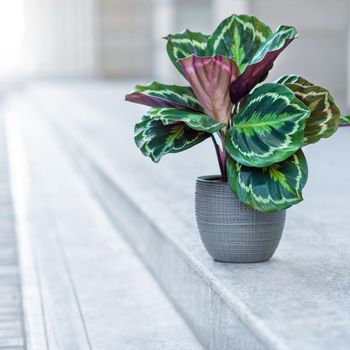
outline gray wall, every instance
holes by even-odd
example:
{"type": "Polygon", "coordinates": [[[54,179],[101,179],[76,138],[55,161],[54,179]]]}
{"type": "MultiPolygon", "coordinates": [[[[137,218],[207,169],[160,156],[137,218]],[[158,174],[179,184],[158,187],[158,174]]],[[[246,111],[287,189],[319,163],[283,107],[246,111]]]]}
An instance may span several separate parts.
{"type": "Polygon", "coordinates": [[[151,76],[152,66],[152,8],[150,0],[99,0],[99,46],[100,76],[108,78],[143,78],[151,76]]]}
{"type": "MultiPolygon", "coordinates": [[[[295,25],[300,33],[300,38],[294,41],[277,60],[271,73],[269,79],[273,80],[281,75],[289,73],[301,74],[314,83],[322,85],[329,89],[345,112],[349,112],[348,101],[350,101],[349,54],[350,42],[349,35],[350,9],[349,0],[261,0],[215,0],[211,1],[201,0],[194,1],[174,0],[157,0],[154,6],[170,6],[174,19],[165,23],[161,26],[154,25],[153,57],[155,58],[151,77],[168,81],[176,80],[181,81],[174,69],[169,63],[165,51],[165,44],[158,38],[170,32],[178,31],[188,28],[205,32],[210,32],[220,20],[232,13],[248,13],[256,16],[267,23],[274,29],[281,24],[295,25]]],[[[159,23],[163,19],[158,17],[154,22],[159,23]]]]}
{"type": "Polygon", "coordinates": [[[281,24],[288,24],[296,26],[300,34],[299,38],[292,43],[278,59],[269,78],[274,78],[286,73],[298,73],[313,82],[327,87],[336,98],[340,105],[346,108],[346,100],[349,93],[348,82],[349,57],[348,53],[349,39],[350,6],[348,0],[276,0],[251,0],[250,12],[274,28],[281,24]]]}
{"type": "Polygon", "coordinates": [[[300,38],[294,41],[278,59],[268,79],[272,80],[285,73],[298,73],[315,83],[327,86],[344,110],[350,95],[350,77],[349,64],[350,37],[349,32],[350,0],[28,0],[26,9],[27,27],[26,34],[30,55],[24,56],[25,63],[37,76],[93,76],[109,78],[148,80],[155,79],[167,82],[181,82],[181,78],[168,59],[165,48],[166,43],[161,37],[187,28],[209,34],[221,20],[233,13],[244,13],[253,14],[275,28],[280,24],[291,24],[296,26],[300,33],[300,38]]]}

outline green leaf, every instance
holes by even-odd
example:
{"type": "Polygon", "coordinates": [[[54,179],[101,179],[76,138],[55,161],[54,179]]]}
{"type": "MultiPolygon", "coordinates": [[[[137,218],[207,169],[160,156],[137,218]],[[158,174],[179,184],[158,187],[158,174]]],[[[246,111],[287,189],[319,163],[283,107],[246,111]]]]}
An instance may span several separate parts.
{"type": "Polygon", "coordinates": [[[126,96],[126,100],[128,101],[146,105],[153,107],[187,108],[199,111],[203,111],[203,109],[200,105],[191,87],[173,85],[169,85],[163,84],[157,82],[153,82],[147,85],[138,85],[135,87],[135,91],[131,93],[126,96]]]}
{"type": "Polygon", "coordinates": [[[284,86],[279,84],[266,84],[254,90],[247,100],[242,109],[234,118],[233,125],[227,133],[225,143],[226,148],[231,157],[243,165],[257,167],[265,167],[284,160],[301,148],[303,140],[306,119],[310,113],[307,107],[299,100],[295,96],[291,90],[284,86]]]}
{"type": "Polygon", "coordinates": [[[241,99],[247,95],[255,86],[265,79],[274,62],[283,51],[294,39],[298,37],[298,33],[294,27],[280,26],[275,33],[270,36],[261,46],[250,61],[248,66],[236,80],[232,82],[230,89],[230,95],[232,103],[236,104],[241,99]]]}
{"type": "Polygon", "coordinates": [[[164,125],[162,121],[154,119],[146,114],[140,122],[135,125],[135,140],[136,144],[143,154],[151,158],[155,162],[159,162],[162,156],[169,153],[175,153],[183,151],[192,147],[207,139],[211,135],[208,133],[194,130],[188,127],[185,123],[179,122],[168,125],[164,125]]]}
{"type": "Polygon", "coordinates": [[[183,122],[189,127],[195,130],[200,131],[205,131],[209,133],[213,133],[218,131],[223,128],[227,124],[214,121],[212,118],[202,113],[189,111],[190,110],[183,110],[171,108],[154,108],[149,111],[148,115],[154,119],[161,120],[164,125],[172,124],[176,122],[183,122]]]}
{"type": "Polygon", "coordinates": [[[329,91],[319,86],[317,86],[298,76],[292,75],[288,75],[280,78],[277,82],[285,85],[294,92],[295,96],[305,104],[309,109],[311,113],[310,117],[307,119],[305,128],[303,145],[306,145],[318,142],[322,138],[327,138],[334,134],[338,128],[340,120],[340,111],[331,95],[329,91]]]}
{"type": "Polygon", "coordinates": [[[193,32],[189,30],[185,30],[184,32],[178,34],[170,35],[166,38],[168,40],[167,47],[167,51],[170,58],[173,63],[182,75],[184,75],[181,65],[177,61],[180,59],[185,58],[193,54],[197,56],[205,56],[207,42],[208,36],[198,32],[193,32]]]}
{"type": "Polygon", "coordinates": [[[286,43],[298,38],[299,35],[295,27],[282,25],[277,28],[277,29],[261,46],[252,59],[248,64],[254,64],[262,61],[267,54],[272,51],[277,51],[283,48],[286,44],[286,43]]]}
{"type": "Polygon", "coordinates": [[[243,15],[232,15],[224,20],[217,28],[208,40],[206,52],[206,56],[212,56],[220,54],[233,59],[238,66],[241,72],[243,72],[261,46],[272,34],[272,32],[270,28],[255,17],[243,15]]]}
{"type": "Polygon", "coordinates": [[[297,83],[301,85],[306,87],[310,87],[314,85],[305,79],[299,76],[289,74],[291,75],[285,75],[279,78],[276,82],[276,83],[283,84],[285,85],[291,83],[289,84],[297,83]]]}
{"type": "Polygon", "coordinates": [[[340,117],[340,124],[341,126],[350,125],[350,115],[344,115],[340,117]]]}
{"type": "Polygon", "coordinates": [[[233,192],[239,199],[243,203],[250,207],[263,212],[268,212],[286,209],[302,200],[302,190],[306,183],[308,174],[307,163],[303,152],[300,150],[284,161],[274,164],[268,167],[260,168],[249,167],[242,165],[230,158],[227,163],[228,175],[228,181],[233,192]]]}

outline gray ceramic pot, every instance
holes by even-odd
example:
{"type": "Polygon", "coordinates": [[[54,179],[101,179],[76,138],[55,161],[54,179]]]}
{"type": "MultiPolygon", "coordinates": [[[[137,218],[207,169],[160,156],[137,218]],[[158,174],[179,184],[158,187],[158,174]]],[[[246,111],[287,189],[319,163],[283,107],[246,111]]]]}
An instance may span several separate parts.
{"type": "Polygon", "coordinates": [[[270,259],[274,253],[279,243],[284,227],[286,214],[286,210],[269,213],[263,213],[247,207],[238,200],[232,192],[227,182],[220,181],[218,176],[204,176],[197,178],[196,184],[195,209],[197,222],[202,241],[206,249],[213,259],[217,261],[225,262],[248,263],[265,261],[270,259]]]}

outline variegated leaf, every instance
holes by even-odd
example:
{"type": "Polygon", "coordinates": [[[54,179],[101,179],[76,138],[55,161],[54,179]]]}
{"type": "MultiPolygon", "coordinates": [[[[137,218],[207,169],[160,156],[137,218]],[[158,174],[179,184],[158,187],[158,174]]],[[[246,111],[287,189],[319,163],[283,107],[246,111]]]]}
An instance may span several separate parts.
{"type": "Polygon", "coordinates": [[[227,166],[228,172],[228,181],[232,190],[241,201],[248,206],[263,212],[268,212],[286,209],[302,200],[302,190],[306,183],[308,174],[307,162],[302,151],[300,150],[284,161],[279,163],[276,163],[268,167],[258,168],[244,166],[229,158],[227,166]]]}
{"type": "Polygon", "coordinates": [[[167,46],[167,50],[169,57],[180,73],[184,75],[183,71],[180,64],[178,62],[179,59],[185,58],[191,55],[201,56],[205,56],[206,49],[208,36],[198,32],[193,32],[189,30],[185,30],[184,32],[172,35],[171,34],[166,38],[168,41],[167,46]]]}
{"type": "Polygon", "coordinates": [[[233,106],[230,99],[229,92],[229,87],[239,74],[238,68],[234,61],[224,56],[218,55],[211,57],[199,57],[192,55],[189,57],[179,60],[186,77],[199,101],[203,108],[205,113],[213,118],[216,122],[226,123],[230,120],[233,106]]]}
{"type": "Polygon", "coordinates": [[[232,158],[244,165],[256,167],[265,167],[284,160],[301,148],[303,140],[306,119],[310,113],[307,107],[299,100],[295,96],[291,90],[284,86],[279,84],[265,84],[253,91],[240,111],[234,118],[232,126],[227,133],[225,143],[226,148],[232,158]]]}
{"type": "Polygon", "coordinates": [[[168,125],[164,125],[161,120],[156,120],[146,114],[140,122],[135,125],[135,140],[136,144],[143,154],[151,158],[155,162],[159,162],[162,156],[169,153],[175,153],[183,151],[192,147],[210,137],[210,134],[205,132],[193,130],[184,123],[179,122],[168,125]]]}
{"type": "Polygon", "coordinates": [[[195,130],[200,131],[205,131],[209,133],[213,133],[218,131],[227,125],[215,121],[210,117],[205,114],[197,112],[172,108],[153,108],[147,113],[152,119],[161,120],[164,125],[172,124],[176,122],[183,122],[189,127],[195,130]]]}
{"type": "Polygon", "coordinates": [[[231,99],[234,104],[238,102],[243,97],[249,93],[258,83],[262,81],[268,72],[272,67],[273,63],[280,54],[291,42],[293,40],[298,37],[298,33],[294,27],[284,26],[280,26],[274,34],[268,38],[256,53],[245,70],[231,85],[230,92],[231,99]]]}
{"type": "Polygon", "coordinates": [[[305,87],[310,87],[315,85],[309,82],[305,79],[301,77],[296,75],[288,74],[289,75],[285,75],[279,78],[276,82],[277,83],[286,85],[287,84],[294,84],[296,83],[305,87]]]}
{"type": "Polygon", "coordinates": [[[153,82],[145,86],[139,85],[135,86],[135,91],[131,93],[126,96],[126,100],[128,101],[146,105],[153,107],[187,108],[199,111],[203,111],[203,109],[200,105],[199,102],[190,87],[171,85],[162,84],[157,82],[153,82]]]}
{"type": "Polygon", "coordinates": [[[206,53],[207,56],[212,56],[220,54],[233,59],[239,67],[240,72],[243,72],[246,68],[264,42],[273,34],[270,28],[255,17],[244,15],[233,15],[223,20],[214,32],[208,39],[206,53]]]}
{"type": "Polygon", "coordinates": [[[285,85],[294,92],[295,96],[303,102],[309,109],[311,113],[310,117],[307,119],[305,128],[303,145],[306,145],[318,142],[322,138],[327,138],[334,134],[338,128],[340,120],[340,111],[333,99],[329,91],[319,86],[317,86],[298,76],[292,75],[288,75],[280,78],[277,82],[285,85]]]}
{"type": "Polygon", "coordinates": [[[346,116],[344,115],[345,116],[341,116],[340,119],[340,126],[350,126],[350,115],[346,116]]]}

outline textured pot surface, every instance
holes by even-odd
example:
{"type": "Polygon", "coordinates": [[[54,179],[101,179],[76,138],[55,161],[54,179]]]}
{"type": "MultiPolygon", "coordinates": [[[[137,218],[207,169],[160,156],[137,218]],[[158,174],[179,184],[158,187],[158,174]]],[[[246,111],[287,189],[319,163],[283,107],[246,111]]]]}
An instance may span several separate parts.
{"type": "Polygon", "coordinates": [[[227,182],[220,181],[218,176],[205,176],[197,178],[196,185],[195,207],[197,223],[203,244],[208,252],[214,260],[224,262],[235,262],[239,263],[258,262],[266,261],[271,258],[278,246],[284,227],[286,214],[285,210],[276,212],[266,213],[260,212],[250,208],[241,203],[232,192],[227,182]]]}

